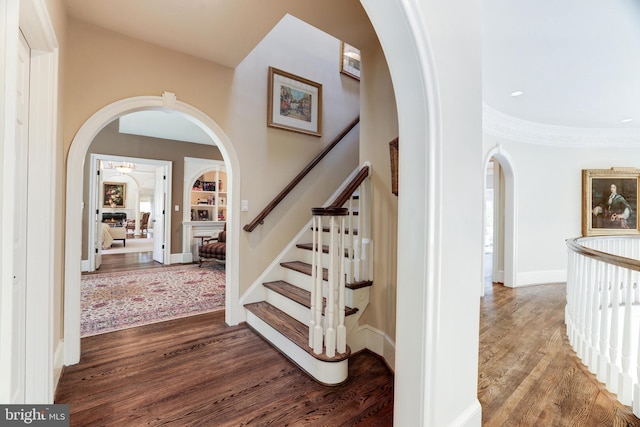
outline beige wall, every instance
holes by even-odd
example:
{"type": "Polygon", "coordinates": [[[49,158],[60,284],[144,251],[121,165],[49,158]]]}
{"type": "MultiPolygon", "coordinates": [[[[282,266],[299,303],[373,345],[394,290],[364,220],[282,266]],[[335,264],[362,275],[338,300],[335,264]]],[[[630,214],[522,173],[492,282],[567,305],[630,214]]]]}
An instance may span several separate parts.
{"type": "MultiPolygon", "coordinates": [[[[249,201],[249,213],[243,213],[241,226],[250,220],[348,123],[359,114],[359,83],[339,73],[339,41],[291,19],[289,30],[275,28],[235,70],[71,20],[68,29],[68,49],[65,62],[64,131],[64,148],[65,158],[76,131],[89,117],[104,106],[125,98],[144,95],[160,95],[166,91],[175,93],[178,99],[199,109],[213,119],[230,138],[239,160],[240,170],[235,172],[241,181],[241,193],[237,198],[249,201]],[[266,127],[266,107],[267,73],[270,65],[322,84],[324,100],[323,117],[322,138],[266,127]]],[[[338,185],[358,163],[358,142],[355,137],[344,142],[318,166],[299,188],[284,201],[261,226],[252,233],[236,230],[240,234],[240,293],[244,292],[274,257],[310,217],[310,209],[325,201],[338,185]]]]}
{"type": "MultiPolygon", "coordinates": [[[[172,215],[171,228],[171,253],[182,253],[182,220],[184,178],[184,158],[189,157],[222,160],[222,156],[217,146],[189,143],[142,136],[118,133],[118,121],[116,120],[102,129],[92,142],[85,157],[84,182],[89,184],[90,174],[90,160],[91,154],[105,154],[157,160],[172,161],[172,199],[169,206],[180,205],[182,210],[176,214],[172,215]]],[[[86,209],[83,213],[83,236],[87,236],[88,230],[89,213],[86,209]]],[[[83,201],[85,206],[89,206],[89,186],[85,185],[83,189],[83,201]]],[[[87,259],[87,239],[83,237],[83,246],[82,259],[87,259]]]]}
{"type": "Polygon", "coordinates": [[[363,52],[363,69],[361,109],[361,117],[363,124],[361,130],[360,157],[362,161],[370,161],[372,165],[372,232],[374,243],[374,282],[371,292],[371,301],[362,318],[361,323],[370,325],[385,332],[391,338],[395,340],[396,298],[398,199],[391,191],[391,175],[389,142],[398,136],[398,123],[394,92],[385,57],[380,47],[376,46],[363,52]]]}

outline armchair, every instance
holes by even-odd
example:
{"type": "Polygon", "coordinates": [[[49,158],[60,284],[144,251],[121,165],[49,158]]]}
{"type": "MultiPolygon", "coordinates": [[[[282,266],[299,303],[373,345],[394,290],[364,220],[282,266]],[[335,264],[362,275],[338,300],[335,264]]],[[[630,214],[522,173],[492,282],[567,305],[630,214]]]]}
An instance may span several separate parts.
{"type": "MultiPolygon", "coordinates": [[[[148,222],[150,214],[149,212],[143,212],[142,215],[140,223],[140,232],[145,234],[148,230],[148,222]]],[[[129,230],[135,230],[136,226],[136,221],[135,219],[131,219],[126,221],[126,229],[129,230]]]]}
{"type": "Polygon", "coordinates": [[[222,232],[220,232],[216,238],[206,239],[202,242],[205,243],[198,248],[200,262],[199,266],[202,266],[203,261],[213,261],[221,263],[225,263],[226,259],[226,223],[222,232]]]}

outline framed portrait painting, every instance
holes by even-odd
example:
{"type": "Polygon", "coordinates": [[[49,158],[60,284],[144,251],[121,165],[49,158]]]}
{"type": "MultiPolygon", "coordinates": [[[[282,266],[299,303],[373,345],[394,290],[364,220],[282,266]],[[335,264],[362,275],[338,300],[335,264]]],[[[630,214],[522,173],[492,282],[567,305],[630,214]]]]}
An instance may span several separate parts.
{"type": "Polygon", "coordinates": [[[353,78],[360,80],[361,58],[360,54],[360,50],[344,42],[341,42],[341,51],[340,72],[353,78]]]}
{"type": "Polygon", "coordinates": [[[125,190],[126,188],[124,183],[116,183],[105,182],[103,185],[103,207],[116,208],[125,208],[125,199],[126,195],[125,190]]]}
{"type": "Polygon", "coordinates": [[[316,136],[321,136],[322,122],[322,85],[309,80],[269,66],[268,91],[267,126],[293,131],[316,136]]]}
{"type": "Polygon", "coordinates": [[[590,169],[582,171],[583,200],[582,217],[582,236],[632,234],[640,234],[638,227],[638,197],[640,170],[633,168],[612,168],[610,169],[590,169]]]}

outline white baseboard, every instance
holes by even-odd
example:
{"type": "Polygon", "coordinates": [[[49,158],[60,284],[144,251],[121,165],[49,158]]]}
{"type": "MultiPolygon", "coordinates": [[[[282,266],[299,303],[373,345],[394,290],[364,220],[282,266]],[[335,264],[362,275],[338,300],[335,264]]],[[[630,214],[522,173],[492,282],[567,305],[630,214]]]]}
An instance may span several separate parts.
{"type": "Polygon", "coordinates": [[[88,272],[89,270],[89,260],[82,260],[81,263],[81,272],[88,272]]]}
{"type": "Polygon", "coordinates": [[[563,283],[567,281],[567,270],[550,270],[546,271],[537,271],[521,273],[517,274],[515,287],[519,287],[542,284],[563,283]]]}
{"type": "Polygon", "coordinates": [[[54,396],[58,384],[61,377],[62,371],[64,364],[64,341],[65,340],[61,339],[56,346],[54,354],[53,373],[53,388],[54,396]]]}
{"type": "Polygon", "coordinates": [[[383,358],[391,370],[395,372],[395,344],[391,338],[387,334],[380,330],[367,325],[357,327],[351,332],[347,338],[352,353],[366,349],[370,350],[383,358]]]}
{"type": "Polygon", "coordinates": [[[179,253],[171,254],[170,257],[170,263],[173,264],[177,264],[192,263],[193,261],[193,255],[190,251],[185,253],[179,253]]]}
{"type": "Polygon", "coordinates": [[[480,427],[482,424],[482,409],[480,404],[477,398],[472,404],[449,424],[449,426],[454,427],[480,427]]]}

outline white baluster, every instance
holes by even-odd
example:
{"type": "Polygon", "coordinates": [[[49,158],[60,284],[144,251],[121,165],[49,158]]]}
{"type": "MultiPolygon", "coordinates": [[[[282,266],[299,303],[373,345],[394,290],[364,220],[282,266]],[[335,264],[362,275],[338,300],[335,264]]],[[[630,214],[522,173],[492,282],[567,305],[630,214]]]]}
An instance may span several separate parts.
{"type": "Polygon", "coordinates": [[[341,224],[340,228],[341,232],[341,243],[337,254],[339,262],[339,278],[338,301],[338,317],[337,340],[337,349],[338,353],[346,353],[346,338],[345,315],[345,282],[346,278],[345,269],[345,259],[344,255],[345,247],[345,221],[343,216],[340,219],[341,224]]]}
{"type": "Polygon", "coordinates": [[[354,254],[354,281],[357,282],[361,280],[360,267],[361,269],[360,263],[361,253],[360,238],[353,236],[354,254]]]}
{"type": "Polygon", "coordinates": [[[600,316],[601,314],[600,331],[599,366],[597,373],[597,379],[605,384],[607,377],[607,370],[609,363],[608,349],[609,347],[609,300],[611,285],[611,269],[609,265],[606,265],[603,270],[604,277],[603,280],[603,289],[601,297],[601,305],[600,316]]]}
{"type": "Polygon", "coordinates": [[[334,357],[336,348],[335,312],[335,294],[336,290],[335,275],[336,238],[335,221],[335,217],[331,216],[330,219],[330,238],[329,255],[328,294],[325,312],[325,354],[330,357],[334,357]]]}
{"type": "Polygon", "coordinates": [[[310,316],[311,318],[309,324],[309,347],[314,348],[314,337],[315,327],[317,323],[316,312],[316,285],[315,287],[317,271],[316,258],[317,257],[316,253],[318,249],[316,245],[316,217],[315,214],[312,218],[312,251],[311,284],[310,309],[310,316]]]}
{"type": "Polygon", "coordinates": [[[619,372],[620,372],[618,359],[619,355],[619,318],[620,292],[620,268],[616,266],[614,273],[614,281],[613,281],[611,305],[611,322],[609,354],[610,358],[608,368],[606,385],[608,390],[613,393],[617,393],[618,389],[618,384],[619,372]]]}
{"type": "MultiPolygon", "coordinates": [[[[353,272],[353,265],[352,261],[353,253],[353,246],[354,236],[353,232],[355,220],[354,221],[353,202],[353,197],[351,197],[348,202],[348,207],[349,211],[348,218],[348,223],[347,228],[349,231],[348,237],[350,242],[346,250],[346,264],[345,268],[346,272],[346,279],[347,283],[353,282],[354,273],[353,272]]],[[[345,234],[345,230],[343,228],[343,234],[345,234]]]]}
{"type": "Polygon", "coordinates": [[[591,327],[592,334],[590,341],[590,353],[588,366],[591,372],[597,372],[599,359],[598,352],[599,347],[600,322],[601,318],[600,311],[601,296],[603,285],[602,281],[604,264],[601,262],[597,262],[593,273],[594,275],[594,286],[591,304],[592,329],[591,327]]]}
{"type": "Polygon", "coordinates": [[[621,372],[619,377],[618,400],[625,405],[629,405],[632,403],[633,381],[631,374],[631,346],[632,324],[632,271],[627,269],[626,272],[624,306],[624,325],[622,341],[621,362],[621,372]]]}
{"type": "Polygon", "coordinates": [[[323,335],[322,319],[323,297],[322,293],[323,271],[322,257],[323,245],[323,225],[322,216],[317,216],[317,224],[314,232],[317,233],[317,249],[315,253],[316,258],[317,273],[312,285],[315,287],[315,301],[316,323],[314,329],[314,337],[313,350],[315,354],[321,354],[323,349],[323,335]]]}

